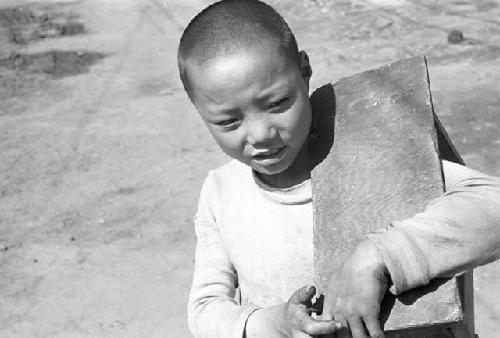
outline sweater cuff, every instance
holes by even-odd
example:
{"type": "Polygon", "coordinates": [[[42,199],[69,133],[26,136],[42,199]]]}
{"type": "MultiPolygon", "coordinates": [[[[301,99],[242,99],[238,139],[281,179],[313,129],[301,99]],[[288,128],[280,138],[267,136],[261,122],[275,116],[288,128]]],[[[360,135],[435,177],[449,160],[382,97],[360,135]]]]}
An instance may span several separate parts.
{"type": "Polygon", "coordinates": [[[261,309],[262,308],[252,304],[250,304],[245,306],[243,310],[240,314],[238,321],[235,324],[233,333],[230,337],[237,337],[241,338],[245,337],[244,333],[245,333],[246,326],[248,319],[250,316],[252,314],[256,311],[261,309]]]}
{"type": "Polygon", "coordinates": [[[401,222],[395,222],[390,227],[376,231],[375,233],[367,235],[370,241],[374,244],[381,254],[388,270],[393,284],[390,288],[390,292],[396,296],[410,289],[427,284],[430,279],[430,273],[429,264],[424,253],[412,239],[402,230],[397,228],[401,222]]]}

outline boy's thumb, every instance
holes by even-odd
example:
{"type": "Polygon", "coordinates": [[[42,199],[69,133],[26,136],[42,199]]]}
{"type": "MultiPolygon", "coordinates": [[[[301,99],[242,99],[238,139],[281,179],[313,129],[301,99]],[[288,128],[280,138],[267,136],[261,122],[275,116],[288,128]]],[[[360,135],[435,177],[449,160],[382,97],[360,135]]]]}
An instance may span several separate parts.
{"type": "Polygon", "coordinates": [[[290,303],[297,304],[302,304],[308,306],[306,307],[310,307],[312,298],[314,297],[316,293],[316,289],[315,287],[311,285],[312,286],[305,286],[295,291],[292,295],[289,300],[290,303]]]}

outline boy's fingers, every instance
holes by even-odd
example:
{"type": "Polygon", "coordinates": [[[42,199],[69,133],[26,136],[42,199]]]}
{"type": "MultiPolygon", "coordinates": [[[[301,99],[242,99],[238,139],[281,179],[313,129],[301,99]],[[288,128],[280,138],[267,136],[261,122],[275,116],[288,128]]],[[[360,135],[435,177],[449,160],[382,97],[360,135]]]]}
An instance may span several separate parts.
{"type": "Polygon", "coordinates": [[[311,335],[301,332],[296,332],[292,334],[291,338],[311,338],[311,335]]]}
{"type": "Polygon", "coordinates": [[[335,321],[317,321],[312,323],[306,324],[306,327],[304,328],[304,332],[310,335],[320,335],[329,334],[341,329],[341,324],[335,321]]]}
{"type": "Polygon", "coordinates": [[[368,331],[371,338],[385,338],[385,336],[380,324],[379,318],[372,316],[368,317],[364,317],[364,319],[365,325],[368,331]]]}
{"type": "Polygon", "coordinates": [[[331,314],[331,313],[324,310],[321,316],[321,319],[324,320],[333,320],[334,318],[333,314],[331,314]]]}
{"type": "Polygon", "coordinates": [[[316,292],[316,288],[313,286],[305,286],[295,291],[292,295],[289,300],[290,303],[295,304],[301,304],[305,305],[308,307],[312,306],[311,305],[311,300],[314,296],[316,292]]]}
{"type": "Polygon", "coordinates": [[[360,317],[355,316],[357,317],[351,317],[348,319],[349,325],[350,331],[351,329],[352,338],[368,338],[363,322],[360,317]]]}
{"type": "Polygon", "coordinates": [[[332,333],[338,330],[342,327],[340,322],[332,320],[317,320],[307,315],[301,320],[302,327],[301,330],[306,333],[310,335],[320,335],[332,333]]]}

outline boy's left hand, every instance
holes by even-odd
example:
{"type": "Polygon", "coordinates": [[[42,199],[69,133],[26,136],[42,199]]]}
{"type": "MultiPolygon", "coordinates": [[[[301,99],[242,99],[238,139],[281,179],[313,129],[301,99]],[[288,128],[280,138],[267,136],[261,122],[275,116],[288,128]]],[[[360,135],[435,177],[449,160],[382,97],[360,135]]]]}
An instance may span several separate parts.
{"type": "Polygon", "coordinates": [[[388,273],[383,260],[375,246],[368,241],[364,241],[358,245],[343,263],[339,270],[331,276],[325,297],[322,318],[329,320],[334,319],[340,321],[345,328],[336,333],[336,337],[344,336],[349,337],[348,331],[350,330],[353,338],[384,337],[379,318],[380,312],[380,305],[388,288],[388,273]]]}

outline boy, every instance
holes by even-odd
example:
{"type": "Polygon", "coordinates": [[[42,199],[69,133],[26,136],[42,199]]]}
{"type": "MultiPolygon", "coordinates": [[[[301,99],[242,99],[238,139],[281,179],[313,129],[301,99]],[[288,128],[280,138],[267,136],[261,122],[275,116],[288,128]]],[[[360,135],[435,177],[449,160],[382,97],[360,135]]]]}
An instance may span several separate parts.
{"type": "MultiPolygon", "coordinates": [[[[396,234],[392,229],[376,235],[359,246],[337,274],[331,278],[331,287],[326,295],[323,319],[312,319],[311,301],[316,291],[311,285],[313,276],[312,215],[310,178],[309,135],[313,118],[309,98],[309,80],[312,73],[306,53],[298,50],[294,36],[281,16],[269,6],[259,1],[245,0],[226,0],[211,5],[195,17],[183,33],[178,52],[179,70],[185,90],[221,149],[235,160],[209,173],[203,186],[195,219],[197,242],[194,278],[188,306],[188,320],[191,331],[197,337],[306,337],[334,332],[340,328],[339,321],[351,330],[354,337],[383,336],[378,319],[379,304],[387,287],[389,273],[396,293],[425,282],[443,271],[431,268],[416,274],[428,262],[415,243],[408,239],[404,231],[396,234]],[[395,252],[385,243],[384,236],[398,237],[413,244],[404,249],[413,264],[410,268],[394,262],[395,252]],[[237,287],[241,293],[236,297],[237,287]]],[[[466,201],[470,212],[480,204],[487,206],[488,219],[482,223],[488,226],[500,220],[497,209],[500,201],[500,185],[492,179],[464,167],[443,161],[443,168],[449,192],[435,203],[431,212],[422,214],[424,227],[429,217],[441,222],[440,212],[455,203],[453,194],[461,194],[470,187],[462,181],[478,176],[469,189],[482,197],[466,201]]],[[[443,273],[456,273],[469,266],[468,262],[443,273]]],[[[470,216],[453,225],[464,227],[469,226],[470,216]]],[[[481,258],[480,264],[489,260],[481,258]]],[[[483,250],[475,257],[482,257],[483,250]]]]}

